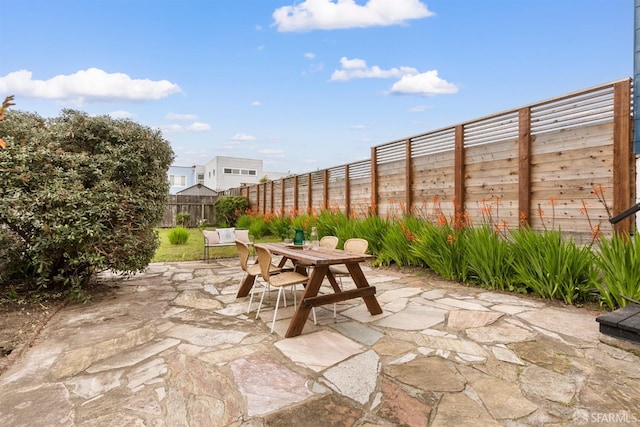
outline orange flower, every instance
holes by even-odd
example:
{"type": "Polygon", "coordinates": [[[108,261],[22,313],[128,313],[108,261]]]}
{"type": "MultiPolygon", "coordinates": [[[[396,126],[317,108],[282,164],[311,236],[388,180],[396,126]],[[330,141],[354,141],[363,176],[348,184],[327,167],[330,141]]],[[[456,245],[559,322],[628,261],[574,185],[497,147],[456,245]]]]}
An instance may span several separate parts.
{"type": "Polygon", "coordinates": [[[451,245],[453,245],[455,241],[455,239],[454,235],[450,234],[448,234],[447,237],[447,243],[451,245]]]}
{"type": "Polygon", "coordinates": [[[595,240],[599,239],[601,237],[602,233],[600,229],[600,225],[598,224],[592,227],[592,239],[595,240]]]}
{"type": "Polygon", "coordinates": [[[548,201],[548,205],[553,206],[557,206],[558,203],[557,198],[552,196],[553,197],[550,197],[548,201]]]}
{"type": "Polygon", "coordinates": [[[437,225],[442,227],[446,225],[447,224],[447,220],[445,215],[442,213],[440,213],[437,218],[437,225]]]}
{"type": "Polygon", "coordinates": [[[520,214],[520,218],[519,220],[521,224],[525,224],[527,221],[527,214],[525,212],[521,211],[520,214]]]}
{"type": "Polygon", "coordinates": [[[4,140],[2,139],[0,139],[0,148],[5,149],[6,149],[6,144],[4,140]]]}

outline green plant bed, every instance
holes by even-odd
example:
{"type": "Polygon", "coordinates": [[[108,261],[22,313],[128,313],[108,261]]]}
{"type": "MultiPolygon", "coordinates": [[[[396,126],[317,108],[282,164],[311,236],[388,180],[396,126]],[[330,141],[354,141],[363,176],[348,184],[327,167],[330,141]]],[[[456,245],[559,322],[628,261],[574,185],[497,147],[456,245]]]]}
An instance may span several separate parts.
{"type": "MultiPolygon", "coordinates": [[[[204,255],[203,250],[203,246],[204,242],[202,234],[199,228],[186,228],[189,234],[189,238],[185,244],[173,245],[169,242],[169,234],[172,229],[164,228],[157,229],[159,236],[160,244],[151,262],[161,262],[192,261],[203,260],[204,255]]],[[[229,258],[238,256],[237,249],[232,245],[227,247],[222,247],[210,248],[210,258],[229,258]]],[[[256,243],[277,242],[282,240],[278,237],[269,235],[256,240],[256,243]]]]}

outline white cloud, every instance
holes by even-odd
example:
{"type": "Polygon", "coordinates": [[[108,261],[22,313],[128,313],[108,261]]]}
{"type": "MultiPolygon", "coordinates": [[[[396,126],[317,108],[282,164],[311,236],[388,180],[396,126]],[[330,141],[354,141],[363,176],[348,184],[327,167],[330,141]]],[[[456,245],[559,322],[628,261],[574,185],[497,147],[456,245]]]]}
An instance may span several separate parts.
{"type": "Polygon", "coordinates": [[[360,130],[364,130],[365,128],[365,126],[360,124],[361,125],[351,125],[350,128],[353,129],[360,130]]]}
{"type": "Polygon", "coordinates": [[[200,122],[194,122],[185,129],[192,131],[199,132],[207,131],[211,129],[211,127],[209,124],[200,122]]]}
{"type": "Polygon", "coordinates": [[[196,117],[198,116],[191,114],[180,114],[170,112],[166,114],[165,118],[169,120],[181,120],[192,121],[198,118],[196,117]]]}
{"type": "Polygon", "coordinates": [[[314,53],[308,52],[304,54],[304,57],[311,60],[315,58],[317,56],[314,53]]]}
{"type": "Polygon", "coordinates": [[[388,70],[384,70],[377,66],[368,67],[365,60],[359,59],[349,59],[343,56],[340,61],[342,68],[341,70],[335,70],[330,79],[332,81],[346,81],[354,79],[367,78],[400,78],[405,75],[418,74],[418,70],[412,67],[408,67],[392,68],[388,70]]]}
{"type": "Polygon", "coordinates": [[[251,102],[250,106],[255,107],[260,107],[262,105],[260,101],[254,101],[252,102],[251,102]]]}
{"type": "Polygon", "coordinates": [[[440,78],[436,69],[419,74],[413,75],[405,75],[391,87],[391,94],[414,94],[426,96],[428,95],[447,94],[458,93],[458,87],[455,85],[440,78]]]}
{"type": "Polygon", "coordinates": [[[231,140],[234,141],[251,141],[256,140],[256,137],[254,136],[241,133],[238,133],[232,137],[231,140]]]}
{"type": "Polygon", "coordinates": [[[318,29],[328,30],[332,29],[361,28],[375,26],[385,26],[405,24],[408,20],[424,18],[434,15],[426,6],[418,0],[369,0],[363,5],[359,5],[353,0],[306,0],[300,3],[276,9],[272,15],[274,21],[273,25],[281,32],[298,31],[308,31],[318,29]]]}
{"type": "Polygon", "coordinates": [[[57,75],[48,80],[34,80],[31,71],[23,70],[12,72],[0,78],[0,93],[10,93],[19,96],[47,99],[53,99],[80,105],[88,102],[103,101],[130,101],[159,100],[172,94],[181,92],[181,88],[177,85],[166,80],[154,81],[147,79],[134,79],[123,73],[108,73],[98,68],[89,68],[70,75],[57,75]]]}
{"type": "Polygon", "coordinates": [[[133,114],[127,111],[121,110],[111,112],[107,114],[114,119],[129,119],[133,117],[133,114]]]}
{"type": "Polygon", "coordinates": [[[370,78],[394,78],[399,79],[391,88],[390,93],[395,94],[410,94],[425,95],[452,94],[458,92],[458,87],[439,77],[437,70],[431,70],[420,74],[416,68],[404,66],[397,68],[396,67],[386,70],[376,66],[369,67],[363,59],[349,59],[343,56],[340,61],[342,69],[333,71],[330,81],[346,81],[355,79],[370,78]]]}

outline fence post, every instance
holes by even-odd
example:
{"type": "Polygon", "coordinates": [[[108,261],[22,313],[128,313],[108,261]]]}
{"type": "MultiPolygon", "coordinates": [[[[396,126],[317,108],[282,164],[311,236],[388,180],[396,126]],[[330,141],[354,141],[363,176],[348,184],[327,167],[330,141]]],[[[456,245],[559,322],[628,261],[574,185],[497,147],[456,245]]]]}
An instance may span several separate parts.
{"type": "Polygon", "coordinates": [[[457,125],[455,128],[455,164],[454,201],[455,223],[459,224],[458,222],[463,216],[465,209],[465,160],[464,137],[464,125],[457,125]]]}
{"type": "Polygon", "coordinates": [[[519,110],[519,130],[518,143],[519,163],[518,194],[519,226],[530,225],[531,203],[531,111],[530,107],[525,107],[519,110]]]}
{"type": "Polygon", "coordinates": [[[282,178],[281,181],[282,182],[281,189],[281,205],[280,209],[283,216],[285,212],[285,210],[284,212],[285,206],[285,178],[282,178]]]}
{"type": "Polygon", "coordinates": [[[308,213],[313,211],[312,202],[312,173],[309,173],[307,179],[308,186],[307,201],[307,209],[308,213]]]}
{"type": "Polygon", "coordinates": [[[350,201],[350,185],[349,170],[349,166],[348,164],[344,166],[345,170],[345,189],[344,187],[345,195],[345,213],[347,217],[350,217],[351,212],[350,201]]]}
{"type": "Polygon", "coordinates": [[[271,209],[270,213],[273,214],[274,214],[274,182],[272,179],[270,182],[270,209],[271,209]]]}
{"type": "Polygon", "coordinates": [[[411,157],[411,139],[407,139],[405,145],[405,169],[406,173],[405,180],[405,199],[407,211],[409,214],[412,212],[413,196],[412,190],[413,186],[413,171],[411,157]]]}
{"type": "Polygon", "coordinates": [[[329,196],[328,183],[329,179],[328,174],[328,170],[324,168],[323,173],[323,207],[324,209],[328,209],[328,202],[329,196]]]}
{"type": "Polygon", "coordinates": [[[371,203],[370,210],[372,214],[378,215],[378,181],[377,158],[377,152],[376,147],[372,147],[371,150],[371,203]]]}
{"type": "Polygon", "coordinates": [[[293,209],[296,214],[299,210],[298,195],[299,197],[298,188],[298,177],[296,174],[293,178],[293,209]]]}
{"type": "MultiPolygon", "coordinates": [[[[635,177],[632,173],[633,169],[632,141],[631,122],[631,80],[627,80],[614,83],[614,118],[613,141],[613,212],[614,216],[629,208],[634,203],[635,177]]],[[[632,229],[632,220],[636,215],[632,215],[614,225],[615,231],[630,233],[632,229]]]]}

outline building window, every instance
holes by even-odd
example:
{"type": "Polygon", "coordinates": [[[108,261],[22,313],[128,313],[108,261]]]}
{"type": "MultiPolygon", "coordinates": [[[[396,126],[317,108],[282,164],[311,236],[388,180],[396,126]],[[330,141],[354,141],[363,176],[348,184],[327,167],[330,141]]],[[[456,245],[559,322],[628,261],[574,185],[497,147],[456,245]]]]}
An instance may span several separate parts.
{"type": "Polygon", "coordinates": [[[257,171],[255,170],[242,169],[228,168],[224,168],[224,174],[238,175],[242,175],[257,176],[257,171]]]}
{"type": "Polygon", "coordinates": [[[171,175],[170,174],[169,179],[170,186],[175,187],[186,187],[186,181],[187,177],[183,175],[171,175]]]}
{"type": "Polygon", "coordinates": [[[198,174],[197,177],[197,183],[202,184],[204,183],[204,178],[205,178],[204,174],[198,174]]]}

